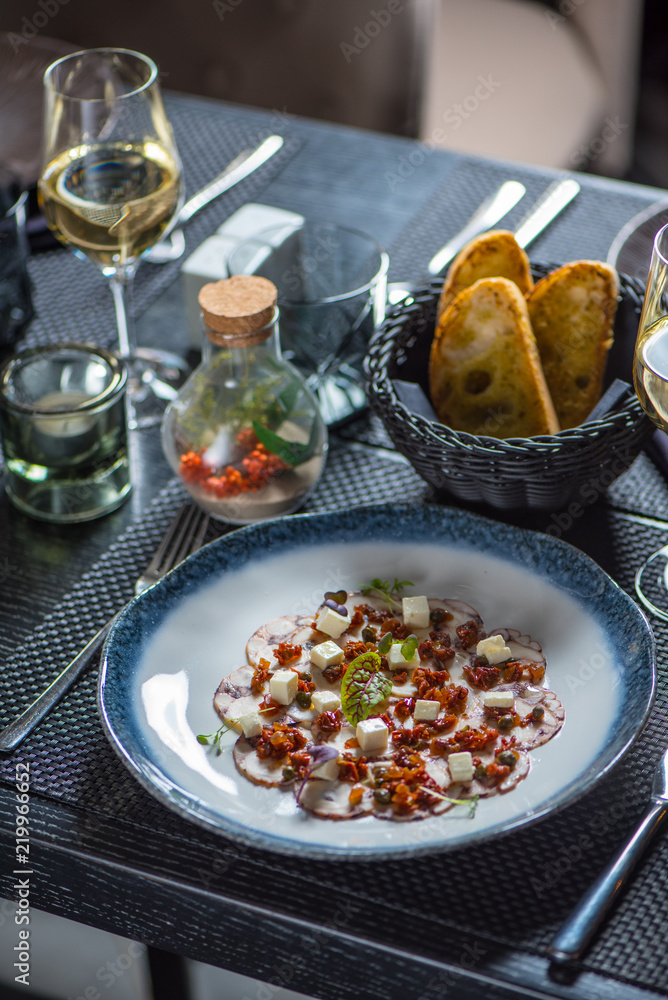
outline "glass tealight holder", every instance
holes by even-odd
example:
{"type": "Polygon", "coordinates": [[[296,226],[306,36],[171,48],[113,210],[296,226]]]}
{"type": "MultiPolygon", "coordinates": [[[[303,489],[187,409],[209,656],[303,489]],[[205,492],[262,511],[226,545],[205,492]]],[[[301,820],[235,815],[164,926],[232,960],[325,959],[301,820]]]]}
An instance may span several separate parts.
{"type": "Polygon", "coordinates": [[[97,518],[120,506],[131,491],[125,398],[127,372],[124,363],[110,352],[92,345],[58,344],[27,350],[16,355],[0,369],[0,426],[5,464],[5,489],[13,505],[32,517],[58,523],[79,522],[97,518]]]}

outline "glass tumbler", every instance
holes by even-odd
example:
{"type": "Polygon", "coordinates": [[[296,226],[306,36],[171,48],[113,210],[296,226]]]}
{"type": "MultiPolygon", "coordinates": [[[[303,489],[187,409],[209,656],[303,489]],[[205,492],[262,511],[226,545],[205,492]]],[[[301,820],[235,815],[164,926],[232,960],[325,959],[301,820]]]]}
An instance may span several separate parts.
{"type": "Polygon", "coordinates": [[[128,456],[125,396],[127,373],[124,363],[111,353],[92,345],[56,344],[19,353],[9,360],[0,371],[0,425],[5,463],[5,489],[12,503],[23,512],[35,518],[58,523],[78,522],[94,519],[120,506],[128,496],[131,488],[128,456]]]}
{"type": "Polygon", "coordinates": [[[326,222],[304,220],[297,224],[285,224],[265,230],[238,244],[227,259],[230,275],[257,274],[269,279],[276,285],[281,316],[281,346],[284,356],[305,375],[309,387],[316,395],[323,419],[328,426],[335,426],[350,419],[367,407],[362,363],[371,333],[384,317],[389,256],[376,241],[363,232],[326,222]]]}

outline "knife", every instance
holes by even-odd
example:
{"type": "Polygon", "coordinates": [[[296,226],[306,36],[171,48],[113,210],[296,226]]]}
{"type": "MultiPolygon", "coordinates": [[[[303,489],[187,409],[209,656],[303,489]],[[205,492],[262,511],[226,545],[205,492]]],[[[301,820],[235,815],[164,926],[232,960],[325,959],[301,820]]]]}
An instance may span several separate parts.
{"type": "Polygon", "coordinates": [[[651,839],[668,816],[668,748],[654,771],[652,793],[652,804],[640,823],[636,831],[618,856],[598,878],[560,928],[547,949],[548,956],[555,963],[561,965],[577,960],[583,953],[613,903],[617,899],[626,880],[637,863],[651,839]]]}
{"type": "Polygon", "coordinates": [[[515,231],[515,238],[520,247],[526,248],[567,205],[576,197],[580,190],[580,184],[572,178],[556,181],[548,187],[532,210],[522,221],[515,231]]]}
{"type": "Polygon", "coordinates": [[[499,189],[485,200],[481,204],[469,221],[432,259],[428,265],[428,269],[431,274],[438,274],[472,238],[489,229],[513,208],[525,194],[526,190],[524,185],[516,181],[508,181],[503,183],[499,189]]]}
{"type": "MultiPolygon", "coordinates": [[[[580,190],[580,184],[571,177],[560,181],[556,181],[549,185],[537,203],[521,222],[515,231],[515,239],[522,248],[526,248],[569,203],[574,199],[580,190]]],[[[472,225],[485,206],[484,202],[479,212],[474,215],[468,225],[433,257],[428,266],[429,273],[436,275],[444,268],[472,237],[489,229],[505,212],[498,215],[489,223],[485,222],[479,229],[472,225]]]]}
{"type": "Polygon", "coordinates": [[[179,213],[177,219],[177,225],[181,225],[189,221],[192,216],[207,204],[251,173],[279,150],[284,143],[283,137],[278,135],[271,135],[263,141],[257,149],[249,155],[239,164],[231,169],[226,170],[223,175],[217,178],[188,200],[179,213]]]}

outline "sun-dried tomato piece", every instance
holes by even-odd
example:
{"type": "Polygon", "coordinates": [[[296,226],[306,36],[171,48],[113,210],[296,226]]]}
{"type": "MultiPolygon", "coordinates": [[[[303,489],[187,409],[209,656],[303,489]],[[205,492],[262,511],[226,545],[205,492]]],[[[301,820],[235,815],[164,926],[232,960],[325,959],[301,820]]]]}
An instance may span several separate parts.
{"type": "Polygon", "coordinates": [[[404,721],[413,713],[415,705],[415,699],[411,697],[408,697],[399,702],[394,709],[394,715],[402,721],[404,721]]]}
{"type": "Polygon", "coordinates": [[[391,738],[392,742],[395,747],[410,747],[418,749],[422,749],[426,747],[428,734],[427,726],[422,724],[415,726],[409,730],[400,730],[393,732],[391,738]]]}
{"type": "Polygon", "coordinates": [[[339,776],[340,780],[347,781],[353,783],[359,781],[359,774],[357,764],[354,760],[339,760],[339,776]]]}
{"type": "Polygon", "coordinates": [[[281,642],[273,651],[273,655],[277,660],[279,665],[283,666],[297,659],[301,656],[302,646],[281,642]]]}
{"type": "Polygon", "coordinates": [[[459,640],[464,649],[469,649],[478,642],[478,626],[475,621],[469,620],[455,629],[456,633],[459,640]]]}
{"type": "Polygon", "coordinates": [[[313,721],[312,726],[324,734],[329,734],[339,732],[342,726],[342,722],[341,713],[337,711],[325,711],[318,715],[313,721]]]}
{"type": "Polygon", "coordinates": [[[451,714],[429,721],[429,729],[437,733],[449,730],[455,726],[457,722],[457,715],[451,714]]]}
{"type": "Polygon", "coordinates": [[[415,669],[413,676],[413,683],[417,690],[419,698],[425,698],[427,692],[435,689],[437,690],[441,688],[450,680],[450,674],[446,671],[435,671],[425,667],[419,667],[415,669]]]}
{"type": "Polygon", "coordinates": [[[350,662],[367,651],[366,643],[360,640],[348,640],[344,649],[344,656],[347,662],[350,662]]]}
{"type": "Polygon", "coordinates": [[[387,609],[375,608],[366,604],[355,606],[355,612],[359,612],[366,618],[368,622],[378,624],[393,618],[392,613],[387,609]]]}
{"type": "Polygon", "coordinates": [[[469,692],[467,687],[463,685],[450,685],[442,690],[440,699],[443,707],[456,713],[460,714],[465,710],[469,692]]]}
{"type": "Polygon", "coordinates": [[[263,690],[265,683],[269,676],[269,663],[266,659],[261,659],[258,665],[255,669],[252,676],[250,685],[252,693],[258,694],[263,690]]]}
{"type": "Polygon", "coordinates": [[[463,674],[472,686],[477,687],[483,690],[488,690],[500,681],[500,671],[498,667],[487,665],[485,661],[480,658],[476,658],[472,665],[465,665],[463,668],[463,674]]]}
{"type": "Polygon", "coordinates": [[[266,728],[259,736],[256,749],[259,757],[266,759],[282,759],[292,753],[301,749],[306,745],[307,737],[298,727],[289,725],[279,722],[274,722],[272,729],[266,728]]]}
{"type": "Polygon", "coordinates": [[[284,706],[275,701],[268,693],[262,700],[258,709],[259,713],[263,715],[264,718],[269,718],[273,715],[275,715],[284,710],[284,706]]]}

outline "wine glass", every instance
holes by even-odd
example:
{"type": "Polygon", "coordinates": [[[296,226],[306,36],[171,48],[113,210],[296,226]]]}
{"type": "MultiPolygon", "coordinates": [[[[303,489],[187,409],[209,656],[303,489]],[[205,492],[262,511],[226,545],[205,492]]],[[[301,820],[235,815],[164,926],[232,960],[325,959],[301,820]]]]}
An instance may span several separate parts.
{"type": "MultiPolygon", "coordinates": [[[[668,224],[658,231],[655,238],[634,356],[634,384],[642,407],[658,428],[668,432],[668,224]]],[[[668,544],[652,554],[637,571],[635,580],[636,592],[645,606],[662,620],[668,620],[668,544]]]]}
{"type": "Polygon", "coordinates": [[[165,384],[146,368],[145,351],[140,362],[129,305],[131,284],[142,253],[162,238],[182,205],[183,197],[180,162],[170,124],[165,114],[154,62],[138,52],[117,48],[102,48],[75,52],[52,63],[45,72],[45,135],[42,172],[38,190],[40,204],[49,226],[59,240],[98,265],[109,280],[115,307],[120,355],[130,361],[130,385],[137,403],[152,387],[157,396],[165,394],[165,384]]]}

